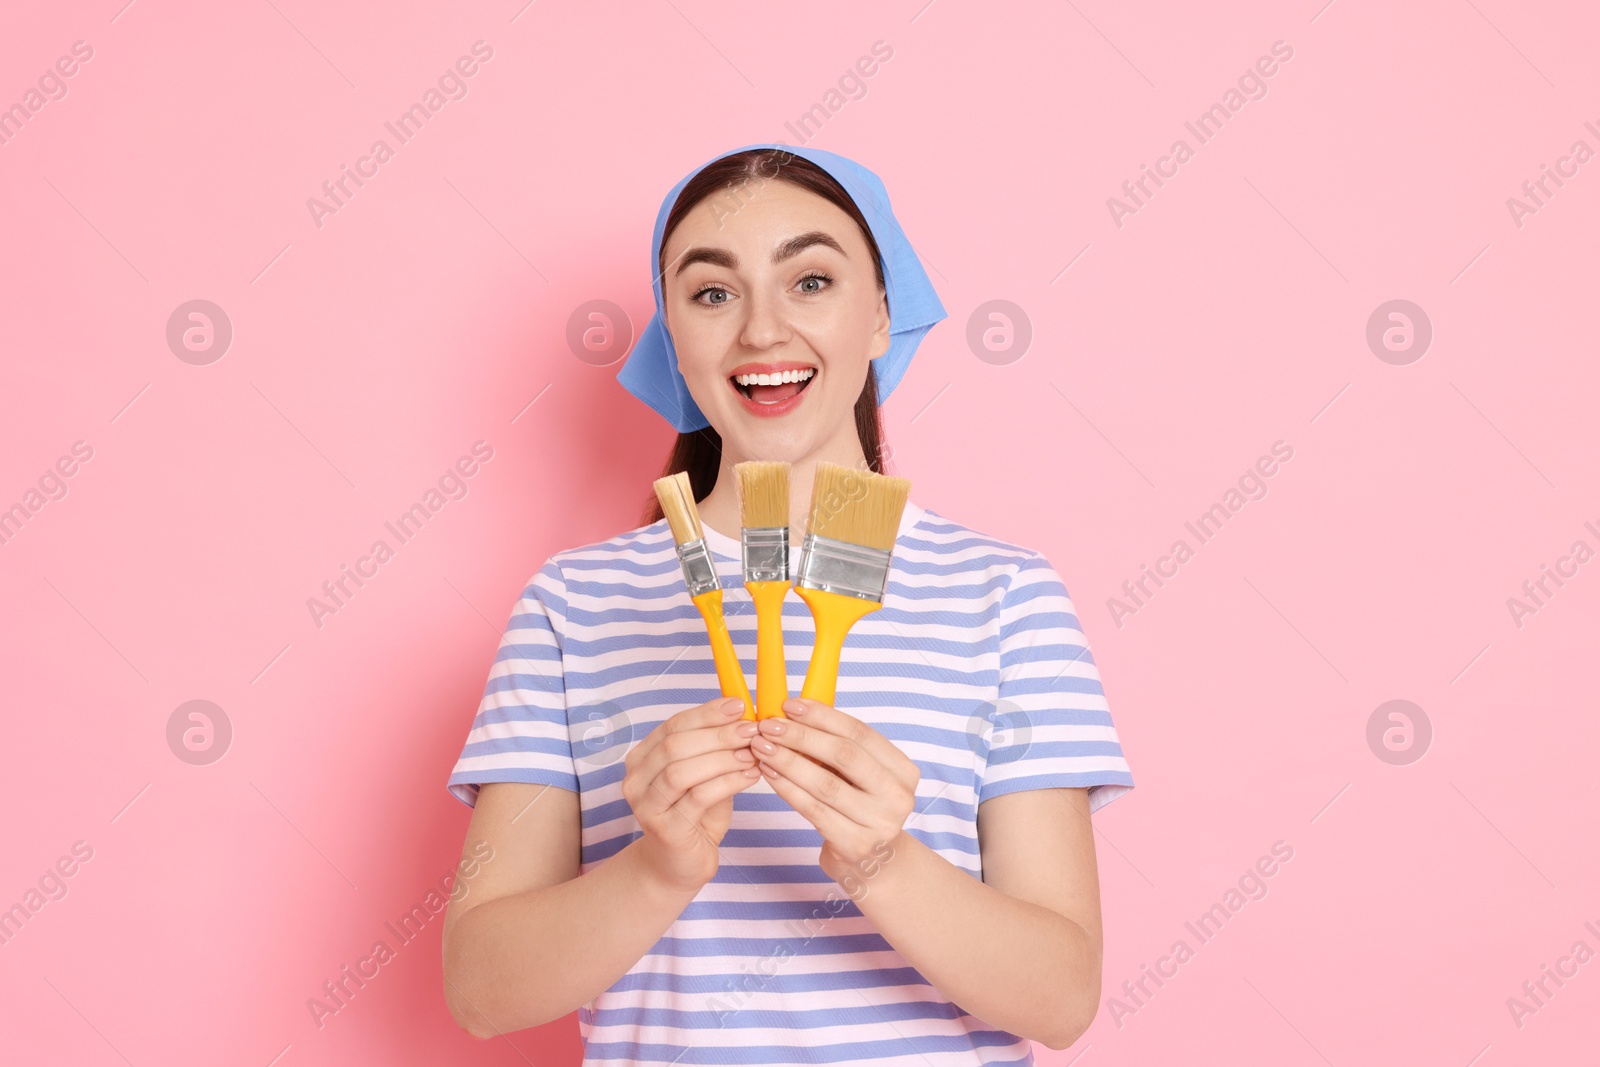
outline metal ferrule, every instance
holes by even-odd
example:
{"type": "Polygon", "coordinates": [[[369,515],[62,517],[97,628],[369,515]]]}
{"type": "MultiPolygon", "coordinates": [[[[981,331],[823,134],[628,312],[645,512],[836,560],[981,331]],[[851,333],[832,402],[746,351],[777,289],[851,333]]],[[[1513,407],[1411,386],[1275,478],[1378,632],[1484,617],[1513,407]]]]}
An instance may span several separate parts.
{"type": "Polygon", "coordinates": [[[892,552],[809,534],[804,537],[795,582],[796,587],[825,590],[881,603],[885,591],[892,552]]]}
{"type": "Polygon", "coordinates": [[[789,566],[790,540],[788,527],[764,527],[760,528],[742,528],[741,535],[744,581],[748,582],[789,580],[790,575],[789,566]]]}
{"type": "Polygon", "coordinates": [[[691,598],[721,587],[709,548],[704,538],[676,545],[677,551],[691,598]]]}

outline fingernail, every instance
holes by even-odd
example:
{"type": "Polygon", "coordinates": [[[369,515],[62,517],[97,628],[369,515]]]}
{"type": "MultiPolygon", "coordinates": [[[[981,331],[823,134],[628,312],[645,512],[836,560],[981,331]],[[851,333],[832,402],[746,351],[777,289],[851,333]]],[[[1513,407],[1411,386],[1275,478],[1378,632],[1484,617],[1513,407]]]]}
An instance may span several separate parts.
{"type": "Polygon", "coordinates": [[[788,700],[781,706],[784,711],[794,715],[803,715],[805,712],[805,707],[803,703],[797,700],[788,700]]]}
{"type": "Polygon", "coordinates": [[[786,727],[782,719],[776,718],[770,718],[762,721],[759,725],[764,732],[775,735],[781,734],[785,731],[786,727]]]}
{"type": "Polygon", "coordinates": [[[733,714],[742,711],[744,705],[742,700],[738,698],[730,698],[724,702],[723,707],[724,714],[733,714]]]}
{"type": "Polygon", "coordinates": [[[740,724],[736,729],[736,733],[741,736],[748,737],[755,736],[759,730],[759,724],[756,722],[745,722],[740,724]]]}
{"type": "Polygon", "coordinates": [[[760,768],[767,777],[771,778],[775,778],[778,776],[778,772],[773,768],[765,763],[761,763],[760,768]]]}
{"type": "Polygon", "coordinates": [[[735,751],[735,758],[748,761],[756,759],[754,755],[748,748],[740,748],[735,751]]]}
{"type": "Polygon", "coordinates": [[[762,739],[755,743],[755,747],[761,751],[769,753],[776,751],[776,746],[770,741],[762,739]]]}

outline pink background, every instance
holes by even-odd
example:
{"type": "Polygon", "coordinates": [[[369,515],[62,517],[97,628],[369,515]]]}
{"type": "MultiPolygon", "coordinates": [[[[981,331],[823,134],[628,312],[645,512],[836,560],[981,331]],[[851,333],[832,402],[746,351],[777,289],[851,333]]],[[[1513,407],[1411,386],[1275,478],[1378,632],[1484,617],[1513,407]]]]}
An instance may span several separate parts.
{"type": "Polygon", "coordinates": [[[646,252],[660,197],[695,164],[745,142],[807,140],[876,169],[948,310],[885,410],[896,463],[920,504],[1045,553],[1066,577],[1098,663],[1138,788],[1096,817],[1107,939],[1101,1016],[1079,1044],[1040,1063],[1535,1064],[1594,1056],[1600,962],[1590,962],[1519,1028],[1506,1002],[1581,939],[1600,952],[1600,808],[1596,795],[1600,563],[1591,560],[1518,627],[1506,602],[1580,541],[1600,550],[1593,307],[1600,161],[1590,161],[1519,228],[1506,202],[1600,125],[1592,5],[1454,4],[1005,5],[470,4],[13,4],[0,37],[0,106],[17,102],[81,39],[94,53],[0,150],[1,246],[0,508],[18,504],[79,440],[94,452],[0,549],[5,721],[0,907],[20,902],[79,840],[94,854],[0,951],[5,1060],[83,1064],[577,1063],[575,1016],[484,1045],[457,1031],[443,1005],[436,919],[321,1029],[305,1005],[453,867],[469,812],[445,791],[513,599],[548,553],[632,528],[672,432],[614,382],[621,350],[581,360],[567,342],[568,319],[586,301],[610,300],[640,329],[652,310],[646,252]],[[320,229],[305,205],[479,39],[493,58],[320,229]],[[315,624],[306,605],[481,439],[494,457],[335,614],[315,624]],[[1432,322],[1432,346],[1404,366],[1380,360],[1365,340],[1369,317],[1396,298],[1415,302],[1432,322]],[[206,366],[179,360],[165,338],[175,308],[212,300],[233,324],[232,346],[206,366]],[[1395,766],[1368,747],[1368,718],[1395,698],[1419,705],[1434,731],[1425,757],[1395,766]],[[234,733],[220,761],[192,766],[166,740],[174,709],[197,698],[221,707],[234,733]],[[1185,930],[1280,840],[1294,857],[1204,946],[1185,930]],[[1294,453],[1206,545],[1185,529],[1281,439],[1294,453]],[[1281,39],[1294,51],[1209,144],[1185,129],[1281,39]],[[977,357],[967,324],[989,300],[1010,300],[1032,325],[1029,349],[977,357]],[[1106,203],[1182,136],[1196,153],[1119,228],[1106,203]],[[1120,626],[1107,603],[1182,537],[1195,555],[1120,626]],[[804,139],[789,127],[881,40],[894,53],[804,139]],[[1131,1015],[1110,1000],[1182,937],[1195,954],[1131,1015]]]}

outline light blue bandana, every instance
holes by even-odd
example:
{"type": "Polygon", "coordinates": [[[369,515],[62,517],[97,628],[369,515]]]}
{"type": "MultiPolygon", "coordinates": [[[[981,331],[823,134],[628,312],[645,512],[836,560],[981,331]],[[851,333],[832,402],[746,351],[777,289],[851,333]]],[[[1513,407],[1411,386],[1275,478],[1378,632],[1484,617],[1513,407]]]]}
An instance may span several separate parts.
{"type": "Polygon", "coordinates": [[[880,251],[890,319],[891,340],[887,352],[873,360],[880,402],[886,399],[901,379],[919,343],[930,328],[948,316],[915,253],[893,214],[885,187],[875,173],[843,156],[816,148],[771,143],[747,145],[712,158],[679,181],[663,199],[654,228],[650,262],[656,310],[616,378],[628,390],[668,420],[681,433],[710,425],[693,399],[678,368],[676,352],[664,322],[664,301],[658,263],[666,220],[682,188],[705,166],[725,156],[752,149],[781,148],[824,169],[844,188],[863,215],[880,251]]]}

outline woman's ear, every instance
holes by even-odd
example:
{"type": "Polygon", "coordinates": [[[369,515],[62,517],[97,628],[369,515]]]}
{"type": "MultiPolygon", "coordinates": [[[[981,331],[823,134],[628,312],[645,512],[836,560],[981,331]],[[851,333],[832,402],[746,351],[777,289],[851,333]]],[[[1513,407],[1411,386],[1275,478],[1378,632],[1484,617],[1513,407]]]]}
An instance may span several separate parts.
{"type": "Polygon", "coordinates": [[[890,318],[887,303],[886,292],[881,295],[869,351],[869,359],[875,359],[888,351],[890,344],[890,318]]]}

